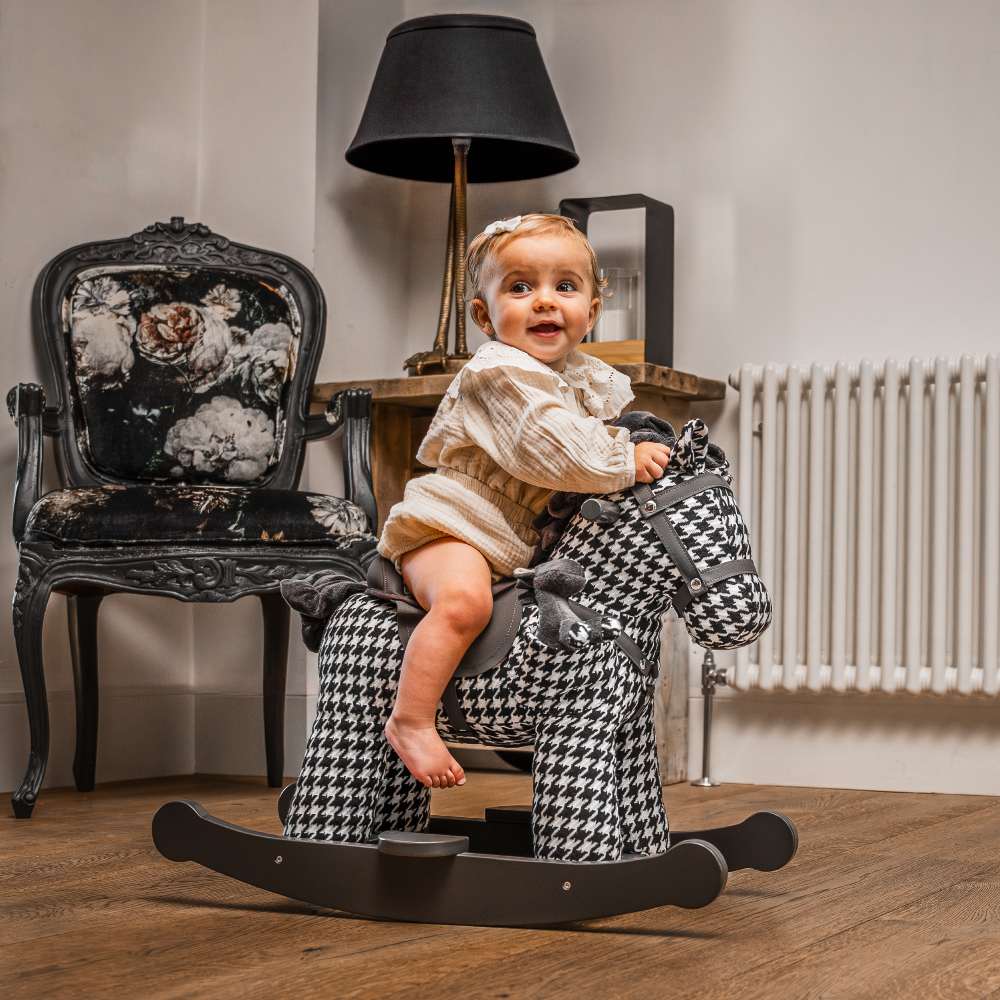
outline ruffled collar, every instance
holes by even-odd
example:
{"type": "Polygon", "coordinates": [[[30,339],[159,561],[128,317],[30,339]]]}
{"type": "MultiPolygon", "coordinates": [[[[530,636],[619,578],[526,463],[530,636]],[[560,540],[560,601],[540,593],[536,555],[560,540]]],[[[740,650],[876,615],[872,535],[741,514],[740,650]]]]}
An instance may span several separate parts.
{"type": "MultiPolygon", "coordinates": [[[[634,399],[629,378],[598,358],[575,349],[567,355],[564,370],[558,371],[516,347],[492,340],[479,347],[462,370],[481,370],[489,367],[508,365],[526,370],[540,372],[554,378],[561,389],[572,394],[573,390],[580,390],[583,404],[590,415],[609,420],[619,415],[626,405],[634,399]]],[[[457,396],[461,379],[457,376],[449,386],[448,395],[457,396]]]]}
{"type": "Polygon", "coordinates": [[[582,389],[584,406],[591,414],[605,420],[617,417],[628,403],[634,399],[629,378],[597,357],[575,349],[567,356],[565,368],[559,375],[575,389],[582,389]]]}

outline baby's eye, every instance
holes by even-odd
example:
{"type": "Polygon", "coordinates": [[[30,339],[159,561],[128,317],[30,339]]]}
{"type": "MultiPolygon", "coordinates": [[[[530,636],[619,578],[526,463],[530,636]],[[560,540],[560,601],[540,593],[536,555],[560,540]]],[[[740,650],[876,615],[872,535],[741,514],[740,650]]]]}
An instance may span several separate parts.
{"type": "Polygon", "coordinates": [[[515,281],[510,287],[511,292],[518,292],[530,290],[528,284],[524,281],[515,281]]]}
{"type": "Polygon", "coordinates": [[[576,291],[576,286],[572,281],[568,280],[562,280],[556,288],[561,290],[563,285],[568,286],[568,291],[576,291]]]}

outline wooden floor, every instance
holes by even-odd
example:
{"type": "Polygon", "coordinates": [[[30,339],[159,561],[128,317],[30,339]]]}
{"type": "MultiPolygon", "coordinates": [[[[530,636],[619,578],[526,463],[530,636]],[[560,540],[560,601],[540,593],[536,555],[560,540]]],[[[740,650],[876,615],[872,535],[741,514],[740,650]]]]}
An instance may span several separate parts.
{"type": "MultiPolygon", "coordinates": [[[[186,864],[171,864],[154,852],[149,823],[158,805],[171,798],[198,799],[211,813],[236,823],[280,834],[273,792],[260,781],[186,777],[100,786],[94,794],[47,790],[31,822],[0,817],[0,993],[7,997],[189,997],[568,998],[849,998],[1000,997],[1000,798],[729,785],[707,791],[679,784],[666,789],[668,808],[676,828],[733,823],[758,808],[774,808],[791,815],[800,830],[800,853],[778,873],[735,872],[722,898],[700,911],[657,910],[547,930],[465,928],[369,921],[286,900],[186,864]]],[[[519,774],[473,773],[466,788],[435,795],[435,812],[480,816],[483,806],[527,801],[530,782],[519,774]]]]}

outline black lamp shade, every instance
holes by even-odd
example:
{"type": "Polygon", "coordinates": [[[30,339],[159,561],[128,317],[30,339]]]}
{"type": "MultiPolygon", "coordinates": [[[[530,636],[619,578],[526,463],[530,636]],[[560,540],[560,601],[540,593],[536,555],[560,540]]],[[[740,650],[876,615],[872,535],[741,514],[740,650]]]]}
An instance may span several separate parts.
{"type": "Polygon", "coordinates": [[[555,174],[576,166],[579,161],[530,24],[522,20],[500,16],[453,14],[414,18],[395,27],[388,36],[358,131],[346,153],[348,163],[371,172],[412,180],[451,182],[455,168],[452,138],[471,138],[467,166],[469,183],[522,180],[555,174]]]}

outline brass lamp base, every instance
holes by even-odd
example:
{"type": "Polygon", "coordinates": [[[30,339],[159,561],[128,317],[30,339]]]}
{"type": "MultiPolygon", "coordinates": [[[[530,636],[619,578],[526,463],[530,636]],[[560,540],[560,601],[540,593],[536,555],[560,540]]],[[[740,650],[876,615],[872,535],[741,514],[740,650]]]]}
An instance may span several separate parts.
{"type": "Polygon", "coordinates": [[[454,154],[454,172],[451,190],[446,255],[437,333],[431,350],[417,352],[405,360],[402,366],[410,376],[458,372],[471,356],[467,349],[465,329],[465,281],[467,156],[470,143],[470,139],[452,139],[454,154]],[[456,348],[455,353],[448,353],[447,344],[453,297],[455,306],[456,348]]]}
{"type": "Polygon", "coordinates": [[[449,354],[433,350],[418,352],[410,356],[404,363],[408,376],[414,376],[444,373],[457,373],[471,356],[468,352],[461,355],[449,354]]]}

